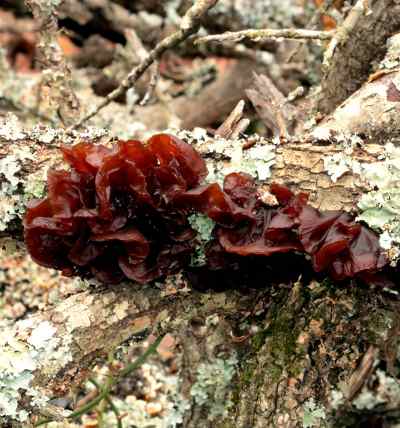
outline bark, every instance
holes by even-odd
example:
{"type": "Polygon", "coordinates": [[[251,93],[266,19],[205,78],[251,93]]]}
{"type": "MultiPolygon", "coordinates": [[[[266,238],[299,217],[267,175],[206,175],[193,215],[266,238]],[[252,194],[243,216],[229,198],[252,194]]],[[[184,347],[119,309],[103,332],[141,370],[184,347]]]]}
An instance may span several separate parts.
{"type": "Polygon", "coordinates": [[[387,39],[400,30],[400,6],[397,0],[376,0],[369,3],[360,0],[339,29],[336,36],[330,43],[326,51],[324,61],[324,72],[321,84],[322,91],[319,106],[320,112],[329,113],[358,89],[373,70],[373,65],[379,63],[386,53],[385,43],[387,39]]]}

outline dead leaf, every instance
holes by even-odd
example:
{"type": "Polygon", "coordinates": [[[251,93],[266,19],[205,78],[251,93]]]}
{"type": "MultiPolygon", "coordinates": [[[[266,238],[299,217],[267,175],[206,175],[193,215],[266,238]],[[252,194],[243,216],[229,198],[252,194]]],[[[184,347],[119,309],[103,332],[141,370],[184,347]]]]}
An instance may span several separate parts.
{"type": "Polygon", "coordinates": [[[394,81],[391,81],[387,90],[387,100],[393,102],[399,102],[400,100],[400,91],[393,82],[394,81]]]}

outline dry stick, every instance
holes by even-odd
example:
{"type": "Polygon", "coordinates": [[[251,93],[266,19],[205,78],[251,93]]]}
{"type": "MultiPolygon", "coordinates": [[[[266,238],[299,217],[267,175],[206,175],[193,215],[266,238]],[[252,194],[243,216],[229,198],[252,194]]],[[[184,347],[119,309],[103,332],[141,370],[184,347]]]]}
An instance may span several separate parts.
{"type": "Polygon", "coordinates": [[[244,40],[255,41],[259,42],[274,38],[300,39],[315,40],[330,40],[334,35],[334,31],[322,31],[302,29],[251,29],[235,32],[226,32],[222,34],[212,35],[201,37],[196,40],[195,44],[211,42],[236,42],[244,40]]]}
{"type": "Polygon", "coordinates": [[[206,12],[216,4],[219,0],[197,0],[195,4],[189,9],[182,19],[179,30],[161,41],[156,46],[137,67],[135,67],[121,83],[119,87],[106,96],[102,102],[93,110],[78,121],[70,130],[80,127],[85,122],[94,116],[102,109],[125,92],[128,89],[134,85],[136,81],[140,78],[149,66],[156,60],[167,50],[176,46],[193,34],[197,31],[200,23],[200,19],[204,16],[206,12]]]}
{"type": "Polygon", "coordinates": [[[215,132],[215,136],[218,136],[224,138],[229,138],[234,130],[235,130],[237,125],[239,124],[243,117],[243,113],[245,105],[244,100],[240,100],[233,110],[220,126],[218,128],[215,132]]]}

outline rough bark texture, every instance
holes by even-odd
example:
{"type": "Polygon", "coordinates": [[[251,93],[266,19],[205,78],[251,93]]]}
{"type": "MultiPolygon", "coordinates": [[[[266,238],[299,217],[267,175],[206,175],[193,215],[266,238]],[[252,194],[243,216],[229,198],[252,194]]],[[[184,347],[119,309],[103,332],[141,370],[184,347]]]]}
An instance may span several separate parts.
{"type": "Polygon", "coordinates": [[[385,41],[400,29],[400,3],[396,0],[373,0],[368,10],[368,2],[358,2],[365,7],[354,22],[347,22],[347,26],[340,27],[336,38],[332,40],[325,54],[325,72],[321,83],[322,91],[319,109],[326,114],[331,111],[359,88],[373,70],[373,66],[378,64],[385,54],[385,41]]]}

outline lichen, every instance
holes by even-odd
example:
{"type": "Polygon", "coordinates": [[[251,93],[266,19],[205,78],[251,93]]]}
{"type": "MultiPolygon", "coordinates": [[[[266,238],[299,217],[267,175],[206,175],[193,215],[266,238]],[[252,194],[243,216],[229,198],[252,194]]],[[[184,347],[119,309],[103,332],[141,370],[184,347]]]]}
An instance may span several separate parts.
{"type": "Polygon", "coordinates": [[[190,224],[192,228],[198,232],[198,243],[196,246],[194,254],[192,256],[191,262],[191,266],[201,266],[206,264],[205,246],[207,242],[209,242],[211,238],[211,233],[214,227],[215,223],[208,216],[201,214],[191,215],[188,219],[190,224]]]}
{"type": "Polygon", "coordinates": [[[400,387],[397,380],[392,377],[387,375],[384,371],[378,369],[371,380],[376,382],[377,385],[372,392],[366,385],[353,401],[353,405],[359,410],[371,410],[386,403],[390,404],[393,409],[400,404],[400,387]]]}
{"type": "Polygon", "coordinates": [[[34,156],[28,147],[18,147],[13,150],[11,154],[1,159],[0,160],[0,231],[5,230],[8,226],[9,222],[16,218],[21,216],[24,211],[24,201],[23,194],[20,187],[23,186],[24,181],[19,174],[22,168],[23,162],[27,160],[33,160],[34,156]]]}
{"type": "Polygon", "coordinates": [[[303,417],[303,428],[321,427],[321,423],[326,417],[326,413],[323,407],[316,404],[313,398],[311,398],[305,402],[303,408],[304,412],[303,417]]]}
{"type": "Polygon", "coordinates": [[[207,408],[210,420],[214,420],[218,417],[224,417],[233,403],[229,398],[229,389],[232,379],[235,374],[237,363],[237,358],[235,354],[227,358],[217,358],[213,361],[200,364],[197,370],[197,378],[191,389],[191,395],[196,404],[207,408]]]}
{"type": "Polygon", "coordinates": [[[174,129],[169,131],[185,141],[194,145],[197,151],[201,153],[206,160],[209,173],[206,179],[207,182],[215,182],[222,184],[225,176],[230,173],[239,171],[247,173],[261,181],[267,180],[271,175],[271,170],[276,161],[276,145],[268,142],[260,137],[254,137],[254,145],[247,149],[243,149],[243,146],[250,138],[226,139],[217,136],[211,139],[207,136],[207,131],[201,128],[196,128],[192,131],[187,131],[174,129]]]}
{"type": "Polygon", "coordinates": [[[385,144],[384,158],[380,161],[368,164],[361,164],[362,176],[367,182],[373,190],[363,195],[358,203],[358,207],[361,211],[358,220],[365,222],[372,228],[376,230],[380,233],[380,243],[382,248],[386,249],[394,265],[400,257],[400,154],[400,148],[395,147],[392,143],[385,144]]]}
{"type": "Polygon", "coordinates": [[[44,407],[50,401],[43,389],[32,386],[35,372],[45,366],[47,375],[51,377],[56,374],[60,366],[73,359],[69,348],[72,339],[68,334],[61,340],[57,335],[57,328],[48,321],[28,319],[17,323],[14,331],[5,331],[0,334],[0,417],[21,422],[26,421],[30,415],[26,406],[20,409],[20,402],[23,395],[31,397],[31,408],[44,407]]]}
{"type": "MultiPolygon", "coordinates": [[[[388,255],[394,265],[400,256],[400,149],[391,143],[385,144],[381,159],[370,163],[357,161],[352,156],[353,150],[359,142],[359,137],[338,134],[334,137],[343,151],[323,158],[325,170],[334,183],[347,172],[358,175],[372,190],[362,195],[357,205],[360,210],[357,220],[364,222],[370,227],[380,233],[380,243],[383,249],[388,250],[388,255]]],[[[312,134],[320,139],[332,139],[332,134],[319,131],[312,134]]]]}
{"type": "MultiPolygon", "coordinates": [[[[297,3],[291,0],[267,0],[260,2],[255,2],[252,0],[240,0],[232,1],[224,0],[217,3],[215,7],[211,9],[210,14],[213,18],[213,22],[233,16],[237,17],[232,21],[238,21],[238,26],[240,29],[247,28],[262,28],[266,26],[274,28],[279,28],[292,27],[297,18],[304,13],[304,9],[300,7],[297,3]]],[[[229,24],[232,28],[232,23],[229,24]]]]}
{"type": "Polygon", "coordinates": [[[354,160],[350,156],[343,153],[336,153],[323,158],[325,170],[328,174],[334,183],[347,172],[352,172],[360,171],[360,166],[359,162],[354,160]]]}

